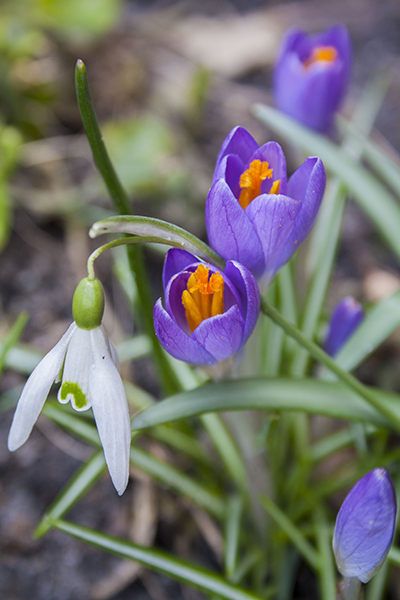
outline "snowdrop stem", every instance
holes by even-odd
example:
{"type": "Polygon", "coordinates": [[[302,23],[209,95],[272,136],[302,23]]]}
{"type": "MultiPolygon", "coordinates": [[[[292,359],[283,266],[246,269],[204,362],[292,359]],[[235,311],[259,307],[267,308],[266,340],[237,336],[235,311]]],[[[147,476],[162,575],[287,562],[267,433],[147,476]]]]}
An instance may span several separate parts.
{"type": "Polygon", "coordinates": [[[126,244],[135,243],[142,240],[139,240],[137,237],[133,238],[125,237],[114,240],[99,247],[91,253],[88,259],[87,264],[88,275],[89,279],[95,279],[94,262],[104,251],[126,244]]]}
{"type": "Polygon", "coordinates": [[[361,582],[357,577],[344,577],[340,582],[338,586],[337,600],[362,600],[363,596],[363,592],[361,582]]]}
{"type": "Polygon", "coordinates": [[[115,239],[99,247],[91,253],[88,259],[87,264],[88,275],[89,279],[95,279],[94,262],[101,254],[107,250],[123,245],[143,243],[156,243],[181,248],[181,244],[177,242],[169,240],[166,240],[157,236],[127,236],[127,237],[115,239]]]}

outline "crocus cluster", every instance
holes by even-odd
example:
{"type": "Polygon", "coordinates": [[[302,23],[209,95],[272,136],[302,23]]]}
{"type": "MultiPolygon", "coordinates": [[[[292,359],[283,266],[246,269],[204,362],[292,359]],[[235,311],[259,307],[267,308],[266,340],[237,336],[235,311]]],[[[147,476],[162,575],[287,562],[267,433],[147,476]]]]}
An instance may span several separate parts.
{"type": "Polygon", "coordinates": [[[247,340],[255,327],[260,307],[260,298],[257,284],[251,273],[242,265],[235,261],[228,261],[223,272],[213,265],[199,262],[197,258],[188,252],[178,249],[170,249],[166,255],[163,272],[164,295],[165,309],[160,297],[154,308],[154,323],[157,336],[164,348],[174,357],[192,364],[212,365],[224,360],[237,352],[247,340]]]}
{"type": "Polygon", "coordinates": [[[383,564],[390,549],[394,533],[397,506],[395,493],[393,484],[389,475],[384,468],[377,468],[368,473],[357,482],[345,499],[338,514],[335,526],[333,542],[333,550],[339,572],[346,578],[358,578],[361,582],[366,583],[373,577],[383,564]]]}
{"type": "Polygon", "coordinates": [[[79,284],[73,297],[73,311],[74,321],[56,345],[41,361],[31,374],[24,387],[15,412],[8,440],[9,451],[15,451],[26,442],[42,409],[53,383],[61,381],[58,396],[58,401],[64,404],[70,402],[73,409],[77,411],[84,411],[92,408],[107,465],[114,485],[119,494],[123,493],[127,485],[129,473],[129,453],[131,440],[130,419],[124,387],[118,371],[118,358],[117,353],[102,324],[102,320],[104,305],[102,285],[98,279],[85,278],[79,284]]]}
{"type": "Polygon", "coordinates": [[[211,247],[225,259],[233,259],[243,264],[264,284],[268,283],[274,275],[288,260],[308,235],[315,221],[325,189],[325,171],[321,160],[316,157],[307,158],[287,182],[285,155],[277,142],[268,142],[260,147],[251,135],[241,127],[236,127],[228,134],[220,150],[210,191],[206,203],[206,227],[211,247]]]}
{"type": "Polygon", "coordinates": [[[335,113],[340,107],[349,84],[352,58],[351,43],[347,29],[341,25],[336,25],[320,33],[313,35],[308,35],[303,31],[296,29],[292,29],[287,32],[282,42],[275,65],[274,76],[274,92],[276,105],[282,111],[308,127],[320,132],[327,132],[331,127],[335,113]]]}
{"type": "Polygon", "coordinates": [[[329,323],[324,346],[325,351],[331,356],[335,356],[360,325],[364,318],[364,311],[360,303],[352,297],[346,297],[338,303],[333,312],[329,323]]]}

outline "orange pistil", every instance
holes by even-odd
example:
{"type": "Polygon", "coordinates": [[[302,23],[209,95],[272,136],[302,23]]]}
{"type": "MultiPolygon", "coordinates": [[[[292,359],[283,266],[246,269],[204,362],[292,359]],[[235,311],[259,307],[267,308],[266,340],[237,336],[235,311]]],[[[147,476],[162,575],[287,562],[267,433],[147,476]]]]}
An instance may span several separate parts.
{"type": "Polygon", "coordinates": [[[314,64],[320,62],[328,62],[333,63],[337,59],[338,53],[335,47],[331,46],[319,46],[314,48],[309,56],[303,61],[304,67],[308,68],[314,64]]]}
{"type": "MultiPolygon", "coordinates": [[[[262,182],[266,179],[272,179],[273,170],[267,161],[261,161],[257,159],[251,162],[249,168],[241,174],[239,185],[241,189],[241,192],[238,200],[243,209],[246,209],[249,204],[258,196],[260,195],[262,182]]],[[[279,180],[274,182],[269,193],[271,194],[275,194],[279,192],[279,180]]]]}
{"type": "Polygon", "coordinates": [[[185,309],[186,319],[192,333],[204,319],[223,313],[224,287],[224,281],[219,272],[213,274],[209,278],[209,268],[204,265],[199,265],[194,273],[191,274],[187,283],[187,289],[182,292],[182,303],[185,309]]]}

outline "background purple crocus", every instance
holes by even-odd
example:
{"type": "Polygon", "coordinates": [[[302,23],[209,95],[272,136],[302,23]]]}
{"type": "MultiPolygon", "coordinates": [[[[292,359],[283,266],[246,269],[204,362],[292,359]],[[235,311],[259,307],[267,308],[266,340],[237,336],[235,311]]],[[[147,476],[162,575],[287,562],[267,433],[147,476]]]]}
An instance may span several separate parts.
{"type": "MultiPolygon", "coordinates": [[[[166,255],[163,273],[164,294],[165,309],[160,297],[154,306],[154,324],[157,337],[165,349],[176,358],[194,364],[211,365],[224,360],[237,352],[250,336],[256,324],[260,308],[260,297],[257,284],[251,273],[242,265],[235,261],[228,261],[223,272],[218,270],[215,266],[199,262],[197,258],[188,252],[180,249],[170,249],[166,255]],[[188,316],[183,301],[183,295],[190,287],[189,278],[198,272],[199,265],[202,270],[208,269],[209,281],[214,274],[219,282],[223,281],[223,296],[218,313],[200,320],[199,324],[192,330],[193,324],[188,316]]],[[[202,309],[202,303],[213,302],[213,294],[202,294],[200,289],[198,297],[194,299],[202,309]]]]}
{"type": "Polygon", "coordinates": [[[227,136],[222,146],[218,157],[212,184],[206,203],[206,225],[210,246],[224,258],[237,260],[244,265],[258,278],[268,282],[288,260],[308,235],[315,221],[325,189],[325,171],[321,160],[316,157],[308,157],[287,182],[285,155],[277,142],[269,142],[260,147],[251,135],[243,127],[236,127],[227,136]]]}
{"type": "Polygon", "coordinates": [[[331,356],[335,356],[346,342],[360,325],[364,318],[364,311],[360,303],[351,296],[344,298],[338,303],[333,312],[329,323],[324,347],[325,351],[331,356]]]}
{"type": "Polygon", "coordinates": [[[311,35],[297,29],[290,29],[283,38],[274,69],[274,92],[276,106],[283,112],[310,128],[325,133],[330,129],[335,112],[339,109],[347,90],[350,79],[352,58],[351,42],[347,29],[341,25],[336,25],[320,33],[311,35]]]}
{"type": "Polygon", "coordinates": [[[393,539],[397,507],[395,492],[390,476],[384,468],[377,468],[368,473],[357,482],[345,499],[338,514],[335,526],[333,541],[333,549],[338,569],[343,576],[349,578],[356,577],[364,583],[368,582],[381,567],[389,551],[393,539]]]}

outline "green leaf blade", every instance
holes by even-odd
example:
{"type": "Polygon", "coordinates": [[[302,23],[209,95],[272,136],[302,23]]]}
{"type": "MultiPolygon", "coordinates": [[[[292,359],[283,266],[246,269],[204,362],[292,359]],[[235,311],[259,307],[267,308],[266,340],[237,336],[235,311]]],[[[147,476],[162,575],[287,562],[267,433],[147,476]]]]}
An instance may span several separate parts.
{"type": "Polygon", "coordinates": [[[231,584],[218,575],[204,569],[201,569],[181,560],[171,557],[165,553],[144,547],[88,529],[67,521],[55,520],[51,524],[59,530],[80,540],[106,551],[139,563],[153,570],[166,575],[209,594],[214,594],[228,600],[262,600],[261,598],[243,589],[231,584]]]}
{"type": "MultiPolygon", "coordinates": [[[[258,409],[272,411],[298,411],[347,420],[367,422],[393,429],[396,425],[364,400],[341,383],[323,381],[311,379],[259,378],[220,382],[211,384],[186,392],[172,396],[147,409],[132,420],[132,430],[139,430],[180,419],[193,417],[210,412],[216,412],[258,409]]],[[[378,390],[374,390],[381,401],[400,418],[400,403],[397,395],[378,390]]]]}

